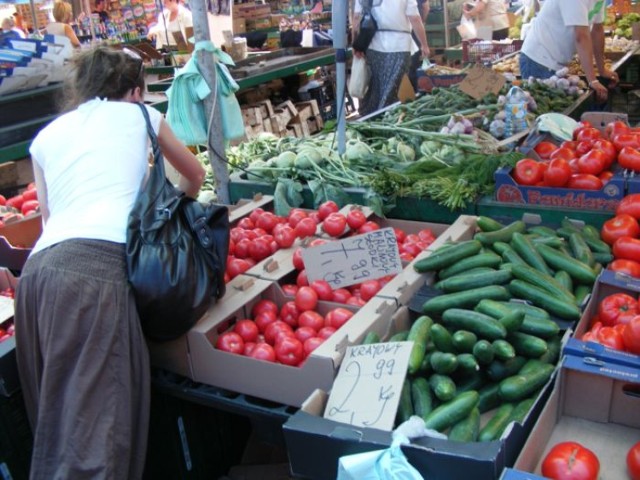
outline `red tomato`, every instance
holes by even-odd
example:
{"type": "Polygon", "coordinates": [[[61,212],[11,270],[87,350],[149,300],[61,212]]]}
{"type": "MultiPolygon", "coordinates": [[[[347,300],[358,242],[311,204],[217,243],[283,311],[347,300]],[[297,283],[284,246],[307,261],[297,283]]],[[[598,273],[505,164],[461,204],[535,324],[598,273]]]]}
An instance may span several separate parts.
{"type": "Polygon", "coordinates": [[[294,328],[298,326],[298,318],[301,312],[296,305],[294,301],[286,301],[283,305],[280,311],[280,319],[289,325],[294,328]]]}
{"type": "Polygon", "coordinates": [[[286,365],[295,366],[299,364],[304,359],[304,348],[302,342],[293,336],[282,336],[275,346],[276,359],[281,363],[286,365]]]}
{"type": "Polygon", "coordinates": [[[612,326],[618,323],[621,315],[631,314],[635,315],[639,313],[638,308],[638,302],[634,298],[627,294],[623,293],[616,293],[603,298],[598,305],[598,315],[601,321],[604,326],[612,326]]]}
{"type": "Polygon", "coordinates": [[[593,145],[592,142],[584,141],[580,141],[577,145],[575,150],[577,155],[581,156],[585,154],[591,150],[593,145]]]}
{"type": "Polygon", "coordinates": [[[617,350],[624,350],[624,345],[622,335],[618,331],[612,327],[605,326],[598,331],[597,338],[598,343],[617,350]]]}
{"type": "Polygon", "coordinates": [[[265,212],[260,215],[255,223],[256,227],[264,229],[267,232],[271,232],[275,226],[278,222],[275,214],[271,212],[265,212]]]}
{"type": "Polygon", "coordinates": [[[603,183],[601,179],[594,175],[586,173],[575,173],[571,175],[567,184],[567,188],[577,189],[592,190],[599,190],[603,187],[603,183]]]}
{"type": "Polygon", "coordinates": [[[346,302],[351,295],[350,291],[344,288],[340,288],[333,291],[333,295],[331,300],[334,302],[341,303],[346,303],[346,302]]]}
{"type": "Polygon", "coordinates": [[[336,329],[334,327],[326,326],[318,330],[318,334],[317,336],[323,339],[327,339],[328,338],[335,333],[336,329]]]}
{"type": "Polygon", "coordinates": [[[620,214],[604,222],[601,231],[602,240],[611,245],[619,238],[625,236],[636,238],[640,237],[640,226],[638,225],[638,221],[628,214],[620,214]]]}
{"type": "Polygon", "coordinates": [[[423,250],[418,243],[410,243],[406,242],[399,246],[399,250],[400,254],[404,253],[409,255],[414,258],[423,250]]]}
{"type": "Polygon", "coordinates": [[[234,248],[235,256],[242,259],[248,258],[250,255],[250,249],[252,241],[247,238],[243,238],[236,243],[234,248]]]}
{"type": "Polygon", "coordinates": [[[23,197],[25,201],[33,200],[37,200],[37,190],[34,188],[30,189],[28,189],[23,192],[22,193],[23,197]]]}
{"type": "Polygon", "coordinates": [[[613,171],[605,170],[598,177],[602,182],[603,185],[607,184],[611,179],[614,175],[613,171]]]}
{"type": "Polygon", "coordinates": [[[311,240],[309,244],[309,247],[312,247],[321,245],[326,244],[328,240],[321,238],[316,238],[312,240],[311,240]]]}
{"type": "Polygon", "coordinates": [[[270,242],[261,237],[250,242],[249,250],[249,254],[251,258],[258,262],[266,258],[272,254],[270,242]]]}
{"type": "Polygon", "coordinates": [[[14,208],[18,210],[20,210],[22,205],[24,201],[24,197],[20,194],[15,196],[14,196],[6,200],[6,206],[14,208]]]}
{"type": "Polygon", "coordinates": [[[565,147],[560,147],[551,154],[550,159],[551,160],[553,160],[557,158],[562,158],[568,161],[572,159],[577,157],[576,154],[575,150],[570,149],[565,147]]]}
{"type": "Polygon", "coordinates": [[[621,133],[628,133],[630,129],[626,123],[622,121],[614,121],[606,125],[605,130],[605,136],[607,139],[611,139],[621,133]]]}
{"type": "Polygon", "coordinates": [[[359,209],[353,209],[348,212],[346,217],[348,226],[353,230],[357,230],[367,222],[366,217],[363,212],[359,209]]]}
{"type": "Polygon", "coordinates": [[[557,146],[551,142],[545,141],[540,141],[534,148],[534,150],[538,155],[541,159],[545,160],[549,158],[552,152],[556,150],[557,146]]]}
{"type": "Polygon", "coordinates": [[[293,284],[283,284],[281,287],[283,291],[283,293],[287,296],[294,296],[297,291],[299,287],[297,285],[293,284]]]}
{"type": "Polygon", "coordinates": [[[626,457],[627,469],[631,480],[640,480],[640,441],[632,446],[629,450],[626,457]]]}
{"type": "Polygon", "coordinates": [[[415,257],[415,256],[405,251],[401,251],[399,256],[402,262],[406,262],[407,263],[412,261],[415,257]]]}
{"type": "Polygon", "coordinates": [[[539,162],[529,158],[525,158],[518,161],[513,171],[513,177],[516,182],[521,185],[535,185],[542,180],[544,173],[539,162]]]}
{"type": "Polygon", "coordinates": [[[306,269],[302,269],[298,274],[296,278],[296,285],[299,287],[306,286],[310,285],[309,284],[307,276],[306,269]]]}
{"type": "Polygon", "coordinates": [[[260,333],[264,334],[264,333],[269,325],[277,320],[277,316],[274,312],[268,311],[264,311],[254,316],[254,321],[258,327],[260,333]]]}
{"type": "Polygon", "coordinates": [[[626,351],[640,355],[640,314],[631,318],[627,323],[623,331],[623,340],[626,351]]]}
{"type": "Polygon", "coordinates": [[[373,231],[378,230],[382,227],[374,221],[366,221],[357,231],[358,234],[368,233],[373,231]]]}
{"type": "Polygon", "coordinates": [[[640,263],[640,240],[630,237],[624,236],[618,238],[613,245],[613,254],[616,259],[621,259],[632,260],[640,263]]]}
{"type": "Polygon", "coordinates": [[[277,317],[279,310],[278,305],[274,301],[267,299],[262,299],[252,306],[251,315],[254,317],[259,314],[265,312],[272,312],[277,317]]]}
{"type": "Polygon", "coordinates": [[[419,237],[415,234],[409,235],[406,234],[406,232],[399,228],[393,227],[394,234],[396,238],[397,243],[400,244],[406,241],[410,236],[413,240],[413,237],[415,237],[415,241],[419,241],[419,237]]]}
{"type": "Polygon", "coordinates": [[[250,356],[257,344],[256,342],[245,342],[243,353],[243,355],[248,356],[250,356]]]}
{"type": "Polygon", "coordinates": [[[6,204],[6,198],[2,195],[0,195],[0,206],[5,206],[6,204]]]}
{"type": "Polygon", "coordinates": [[[604,139],[599,139],[594,143],[593,147],[603,153],[605,160],[605,167],[608,168],[615,161],[617,152],[615,147],[611,141],[604,139]]]}
{"type": "Polygon", "coordinates": [[[425,228],[427,229],[423,229],[418,232],[418,236],[420,240],[426,242],[430,245],[436,238],[436,237],[431,229],[425,228]]]}
{"type": "Polygon", "coordinates": [[[288,221],[289,225],[293,228],[295,228],[298,223],[303,219],[308,217],[308,216],[307,212],[301,209],[293,208],[289,213],[288,217],[288,221]]]}
{"type": "Polygon", "coordinates": [[[254,226],[260,216],[266,211],[260,207],[256,207],[249,215],[249,217],[254,224],[254,226]]]}
{"type": "Polygon", "coordinates": [[[595,128],[591,127],[589,128],[578,129],[575,140],[579,142],[585,142],[593,143],[602,136],[599,130],[595,128]]]}
{"type": "Polygon", "coordinates": [[[630,215],[637,220],[640,220],[640,193],[626,195],[622,200],[621,200],[616,209],[616,215],[622,214],[626,214],[630,215]]]}
{"type": "Polygon", "coordinates": [[[216,342],[216,348],[225,351],[238,354],[243,354],[245,345],[244,346],[244,341],[238,333],[230,331],[232,332],[226,332],[219,336],[216,342]]]}
{"type": "Polygon", "coordinates": [[[568,181],[572,172],[570,167],[568,161],[562,158],[554,158],[549,164],[549,166],[544,173],[544,184],[548,186],[557,187],[565,186],[568,181]]]}
{"type": "Polygon", "coordinates": [[[302,256],[302,247],[297,247],[293,254],[293,258],[292,259],[294,268],[298,270],[303,270],[304,268],[304,264],[302,256]]]}
{"type": "Polygon", "coordinates": [[[247,230],[251,230],[256,227],[255,226],[254,222],[252,221],[250,217],[244,217],[238,222],[237,227],[243,229],[247,230]]]}
{"type": "Polygon", "coordinates": [[[328,215],[324,220],[322,224],[322,230],[326,233],[332,237],[340,237],[344,233],[347,223],[346,217],[342,213],[336,212],[328,215]]]}
{"type": "Polygon", "coordinates": [[[305,353],[306,356],[310,355],[313,351],[321,345],[325,340],[324,338],[318,337],[311,337],[304,341],[304,345],[303,345],[305,353]]]}
{"type": "Polygon", "coordinates": [[[339,307],[334,309],[327,313],[324,324],[325,326],[334,327],[336,330],[343,326],[353,315],[353,312],[345,308],[339,307]]]}
{"type": "Polygon", "coordinates": [[[254,321],[250,319],[242,319],[235,324],[233,331],[237,333],[242,337],[245,342],[254,342],[257,340],[259,333],[258,327],[254,321]]]}
{"type": "Polygon", "coordinates": [[[576,442],[564,442],[554,445],[545,457],[542,463],[541,470],[543,476],[555,480],[597,480],[600,468],[600,464],[596,455],[590,450],[576,442]]]}
{"type": "Polygon", "coordinates": [[[325,325],[325,321],[324,317],[317,312],[312,310],[302,312],[298,318],[298,323],[299,327],[309,327],[313,329],[318,333],[325,325]]]}
{"type": "Polygon", "coordinates": [[[321,204],[318,208],[318,213],[320,220],[324,220],[326,218],[331,214],[339,211],[339,206],[333,200],[328,200],[321,204]]]}
{"type": "Polygon", "coordinates": [[[610,263],[607,268],[613,271],[625,274],[635,278],[640,278],[640,262],[632,260],[620,259],[616,259],[610,263]]]}
{"type": "Polygon", "coordinates": [[[296,238],[295,232],[293,228],[287,225],[281,225],[279,224],[277,229],[274,228],[274,238],[280,248],[288,248],[292,246],[296,238]]]}
{"type": "Polygon", "coordinates": [[[560,144],[560,148],[567,148],[573,151],[575,151],[577,147],[578,143],[579,142],[573,141],[564,141],[560,144]]]}
{"type": "Polygon", "coordinates": [[[600,151],[595,149],[591,149],[578,158],[578,167],[581,173],[585,173],[594,175],[598,175],[602,172],[606,165],[605,155],[600,151]]]}
{"type": "Polygon", "coordinates": [[[309,217],[305,217],[298,222],[294,228],[297,237],[301,238],[305,238],[314,235],[316,232],[317,224],[313,219],[309,217]]]}
{"type": "Polygon", "coordinates": [[[293,330],[291,326],[285,322],[281,320],[276,320],[268,324],[264,332],[264,337],[266,342],[272,345],[274,344],[279,333],[284,332],[293,335],[293,330]]]}
{"type": "Polygon", "coordinates": [[[636,148],[629,146],[625,146],[618,152],[618,162],[623,168],[632,170],[636,171],[640,171],[640,151],[636,148]]]}
{"type": "Polygon", "coordinates": [[[252,358],[265,361],[272,362],[276,362],[276,356],[275,351],[273,347],[267,343],[263,342],[257,344],[249,355],[252,358]]]}
{"type": "Polygon", "coordinates": [[[227,267],[227,272],[232,280],[236,276],[245,272],[251,268],[251,266],[245,259],[235,258],[230,261],[227,267]]]}
{"type": "Polygon", "coordinates": [[[362,299],[366,302],[377,294],[381,288],[380,282],[377,280],[368,280],[361,283],[360,288],[360,294],[362,299]]]}
{"type": "Polygon", "coordinates": [[[309,286],[316,292],[319,300],[330,301],[333,299],[333,290],[329,283],[324,280],[316,280],[311,282],[309,286]]]}
{"type": "Polygon", "coordinates": [[[300,311],[315,310],[318,302],[318,294],[312,287],[308,286],[301,286],[296,293],[295,298],[295,303],[300,311]]]}
{"type": "Polygon", "coordinates": [[[306,326],[302,327],[298,327],[294,332],[294,336],[304,343],[304,341],[308,339],[309,338],[314,337],[318,334],[317,333],[313,328],[306,326]]]}
{"type": "Polygon", "coordinates": [[[357,307],[361,307],[365,305],[366,301],[362,299],[362,298],[358,296],[352,295],[345,303],[348,305],[352,305],[357,307]]]}

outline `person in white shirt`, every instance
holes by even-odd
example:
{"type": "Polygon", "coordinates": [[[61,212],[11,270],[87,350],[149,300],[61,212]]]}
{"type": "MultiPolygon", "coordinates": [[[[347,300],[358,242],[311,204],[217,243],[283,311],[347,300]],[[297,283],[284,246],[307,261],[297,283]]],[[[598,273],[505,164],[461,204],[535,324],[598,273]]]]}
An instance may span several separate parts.
{"type": "Polygon", "coordinates": [[[13,19],[9,17],[2,20],[2,32],[5,37],[9,37],[10,36],[20,38],[25,38],[26,36],[24,32],[20,29],[15,27],[15,23],[13,19]]]}
{"type": "Polygon", "coordinates": [[[74,48],[79,48],[81,44],[69,23],[72,19],[72,8],[71,4],[63,0],[57,0],[54,4],[52,13],[55,21],[48,24],[46,28],[46,33],[51,35],[66,36],[70,41],[74,48]]]}
{"type": "Polygon", "coordinates": [[[603,25],[605,4],[605,0],[545,0],[538,14],[534,19],[526,36],[520,54],[520,70],[522,78],[548,78],[572,60],[576,51],[590,88],[594,91],[597,101],[604,102],[608,95],[607,88],[598,80],[598,76],[609,80],[609,88],[615,87],[619,79],[616,73],[604,67],[604,32],[603,25]],[[596,69],[593,65],[595,59],[596,69]]]}
{"type": "MultiPolygon", "coordinates": [[[[79,53],[68,78],[69,110],[40,130],[30,149],[44,229],[22,270],[15,298],[16,354],[25,406],[34,434],[30,479],[68,479],[79,480],[118,479],[141,480],[146,456],[150,403],[150,369],[147,347],[127,273],[125,244],[129,213],[149,170],[149,140],[145,118],[140,106],[144,84],[144,69],[140,56],[102,46],[79,53]]],[[[177,139],[159,111],[145,105],[165,159],[181,174],[179,186],[188,196],[196,197],[206,173],[194,155],[177,139]]]]}
{"type": "Polygon", "coordinates": [[[507,14],[507,8],[504,0],[476,0],[473,4],[465,3],[463,6],[463,15],[467,18],[472,18],[476,27],[488,27],[492,33],[492,40],[502,40],[508,38],[509,22],[507,14]]]}
{"type": "Polygon", "coordinates": [[[173,35],[174,32],[181,32],[185,41],[188,41],[186,30],[187,27],[193,27],[192,12],[180,4],[180,0],[163,0],[164,10],[158,17],[156,24],[150,28],[147,37],[151,40],[155,40],[157,50],[167,45],[172,46],[178,45],[173,35]]]}
{"type": "MultiPolygon", "coordinates": [[[[353,51],[355,56],[364,56],[371,72],[369,87],[365,96],[360,102],[358,112],[363,116],[383,108],[398,100],[398,91],[402,78],[409,71],[411,59],[411,53],[420,50],[423,58],[429,57],[430,51],[423,22],[419,12],[416,0],[373,0],[371,7],[372,16],[376,20],[378,28],[366,52],[353,51]],[[420,42],[419,49],[411,37],[412,29],[420,42]]],[[[353,26],[353,39],[357,36],[363,11],[363,2],[372,0],[356,0],[354,11],[353,26]]]]}

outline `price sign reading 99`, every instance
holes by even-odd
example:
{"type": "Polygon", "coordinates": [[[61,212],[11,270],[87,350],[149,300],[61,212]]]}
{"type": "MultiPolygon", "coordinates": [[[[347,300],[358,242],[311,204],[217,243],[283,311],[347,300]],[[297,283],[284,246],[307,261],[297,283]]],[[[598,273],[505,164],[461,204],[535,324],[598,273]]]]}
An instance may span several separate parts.
{"type": "Polygon", "coordinates": [[[330,394],[324,414],[325,418],[352,425],[391,431],[393,427],[403,384],[406,375],[409,356],[414,342],[392,342],[356,346],[348,348],[330,394]]]}
{"type": "Polygon", "coordinates": [[[392,228],[388,227],[337,241],[328,242],[320,246],[303,249],[302,256],[306,267],[307,275],[310,281],[319,280],[326,280],[333,289],[344,287],[398,273],[403,271],[396,238],[392,228]]]}

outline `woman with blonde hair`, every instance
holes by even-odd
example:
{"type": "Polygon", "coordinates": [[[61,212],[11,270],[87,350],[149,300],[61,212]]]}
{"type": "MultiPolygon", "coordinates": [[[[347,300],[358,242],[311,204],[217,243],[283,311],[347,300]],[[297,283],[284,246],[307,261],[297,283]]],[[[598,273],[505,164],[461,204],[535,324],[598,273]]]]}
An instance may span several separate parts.
{"type": "Polygon", "coordinates": [[[69,24],[72,18],[72,8],[70,4],[62,0],[54,2],[53,11],[53,16],[55,21],[48,24],[46,29],[46,33],[51,35],[66,36],[70,41],[73,47],[80,48],[80,43],[75,33],[69,24]]]}

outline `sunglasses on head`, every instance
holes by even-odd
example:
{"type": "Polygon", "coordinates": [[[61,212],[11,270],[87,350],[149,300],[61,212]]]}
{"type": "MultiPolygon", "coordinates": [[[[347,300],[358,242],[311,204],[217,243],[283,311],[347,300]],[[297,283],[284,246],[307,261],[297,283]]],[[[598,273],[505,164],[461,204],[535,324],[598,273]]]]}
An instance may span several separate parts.
{"type": "Polygon", "coordinates": [[[139,65],[137,74],[135,78],[137,79],[141,77],[143,70],[144,65],[143,60],[143,59],[138,53],[133,50],[126,47],[122,48],[122,50],[126,55],[135,60],[138,61],[139,65]]]}

